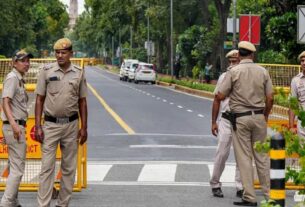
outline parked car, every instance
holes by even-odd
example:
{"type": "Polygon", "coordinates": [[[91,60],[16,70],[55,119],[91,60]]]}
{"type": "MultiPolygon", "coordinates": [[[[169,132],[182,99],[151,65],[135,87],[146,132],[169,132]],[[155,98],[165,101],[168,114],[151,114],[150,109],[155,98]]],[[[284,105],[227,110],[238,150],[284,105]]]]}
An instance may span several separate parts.
{"type": "Polygon", "coordinates": [[[153,69],[155,68],[153,64],[145,63],[139,63],[135,73],[135,76],[134,81],[136,84],[140,82],[150,82],[151,84],[155,84],[156,80],[156,71],[153,69]]]}
{"type": "Polygon", "coordinates": [[[140,61],[133,59],[125,59],[122,64],[120,68],[120,72],[119,74],[120,80],[127,81],[128,77],[128,72],[130,68],[132,63],[137,63],[140,61]]]}
{"type": "Polygon", "coordinates": [[[139,64],[138,62],[132,62],[130,66],[130,69],[128,71],[128,80],[127,78],[128,82],[134,81],[135,75],[136,70],[139,64]]]}

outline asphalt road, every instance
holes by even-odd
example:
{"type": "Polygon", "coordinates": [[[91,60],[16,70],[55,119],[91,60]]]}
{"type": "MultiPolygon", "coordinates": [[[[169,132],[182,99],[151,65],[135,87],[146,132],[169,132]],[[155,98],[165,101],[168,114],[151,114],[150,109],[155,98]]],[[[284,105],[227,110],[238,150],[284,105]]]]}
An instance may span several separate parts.
{"type": "MultiPolygon", "coordinates": [[[[180,93],[171,89],[154,85],[129,83],[120,81],[118,76],[94,67],[87,67],[86,72],[87,82],[89,83],[88,96],[89,120],[88,130],[89,134],[88,145],[88,187],[81,192],[73,194],[70,206],[75,207],[83,206],[94,207],[204,207],[212,206],[223,207],[233,206],[233,201],[239,200],[235,197],[234,176],[235,163],[232,150],[222,178],[225,198],[214,198],[211,194],[209,182],[213,167],[213,160],[215,153],[217,141],[210,133],[211,107],[211,100],[180,93]]],[[[21,192],[19,196],[23,206],[36,206],[36,193],[31,192],[27,193],[21,192]]],[[[288,191],[287,195],[286,206],[293,206],[293,191],[288,191]]],[[[263,199],[261,192],[257,190],[258,201],[263,199]]]]}

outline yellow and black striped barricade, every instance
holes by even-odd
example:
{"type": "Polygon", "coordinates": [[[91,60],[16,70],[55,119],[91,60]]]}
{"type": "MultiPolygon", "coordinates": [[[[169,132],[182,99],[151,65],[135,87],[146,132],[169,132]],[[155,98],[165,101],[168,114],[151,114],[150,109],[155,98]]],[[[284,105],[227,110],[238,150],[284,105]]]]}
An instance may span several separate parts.
{"type": "Polygon", "coordinates": [[[285,196],[286,198],[285,188],[285,140],[281,133],[276,133],[271,137],[270,150],[270,154],[269,152],[270,158],[270,199],[274,200],[276,204],[278,204],[283,207],[285,206],[285,196]]]}
{"type": "MultiPolygon", "coordinates": [[[[25,172],[21,182],[20,189],[22,191],[35,191],[38,189],[39,181],[39,175],[41,168],[41,144],[34,139],[35,122],[34,117],[30,117],[27,122],[26,131],[26,138],[27,146],[26,161],[25,172]]],[[[82,188],[86,188],[86,176],[87,172],[86,163],[86,144],[82,145],[84,146],[79,146],[77,163],[76,176],[75,182],[73,190],[76,191],[81,191],[82,188]]],[[[5,190],[6,180],[9,173],[8,162],[8,150],[7,145],[1,144],[0,147],[0,190],[5,190]]],[[[57,190],[60,188],[59,182],[61,177],[60,166],[60,162],[61,154],[59,146],[56,153],[55,178],[55,186],[57,190]]],[[[2,130],[0,131],[0,138],[3,139],[2,130]]],[[[2,129],[2,122],[0,122],[0,128],[2,129]]]]}

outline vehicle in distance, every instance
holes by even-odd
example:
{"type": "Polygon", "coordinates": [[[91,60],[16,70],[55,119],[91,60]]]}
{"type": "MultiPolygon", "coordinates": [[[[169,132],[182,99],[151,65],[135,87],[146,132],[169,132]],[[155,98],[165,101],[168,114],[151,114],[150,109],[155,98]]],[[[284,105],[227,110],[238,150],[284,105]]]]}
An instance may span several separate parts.
{"type": "Polygon", "coordinates": [[[156,80],[156,73],[154,65],[152,64],[140,62],[138,65],[136,70],[135,73],[134,81],[136,84],[140,82],[150,82],[151,84],[155,84],[156,80]]]}
{"type": "Polygon", "coordinates": [[[127,81],[128,77],[128,72],[132,64],[133,63],[137,63],[140,61],[133,59],[125,59],[122,64],[120,68],[120,70],[119,74],[120,80],[127,81]]]}

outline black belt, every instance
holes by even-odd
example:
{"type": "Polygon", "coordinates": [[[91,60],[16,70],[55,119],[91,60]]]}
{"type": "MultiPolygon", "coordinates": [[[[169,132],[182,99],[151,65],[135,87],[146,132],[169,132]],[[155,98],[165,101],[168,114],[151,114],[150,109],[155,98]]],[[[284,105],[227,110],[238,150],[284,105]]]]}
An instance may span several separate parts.
{"type": "MultiPolygon", "coordinates": [[[[18,125],[22,125],[24,128],[26,125],[26,121],[24,120],[15,120],[15,121],[18,125]]],[[[3,124],[10,124],[9,121],[3,121],[3,124]]]]}
{"type": "Polygon", "coordinates": [[[46,115],[44,116],[44,120],[50,122],[63,124],[71,122],[77,119],[78,119],[78,114],[75,114],[69,117],[55,117],[46,115]]]}
{"type": "Polygon", "coordinates": [[[245,116],[249,116],[253,114],[253,113],[256,114],[264,114],[264,110],[263,109],[261,110],[254,111],[250,111],[239,113],[235,113],[236,118],[245,116]]]}
{"type": "Polygon", "coordinates": [[[230,115],[226,113],[222,113],[222,118],[226,119],[230,121],[230,115]]]}

